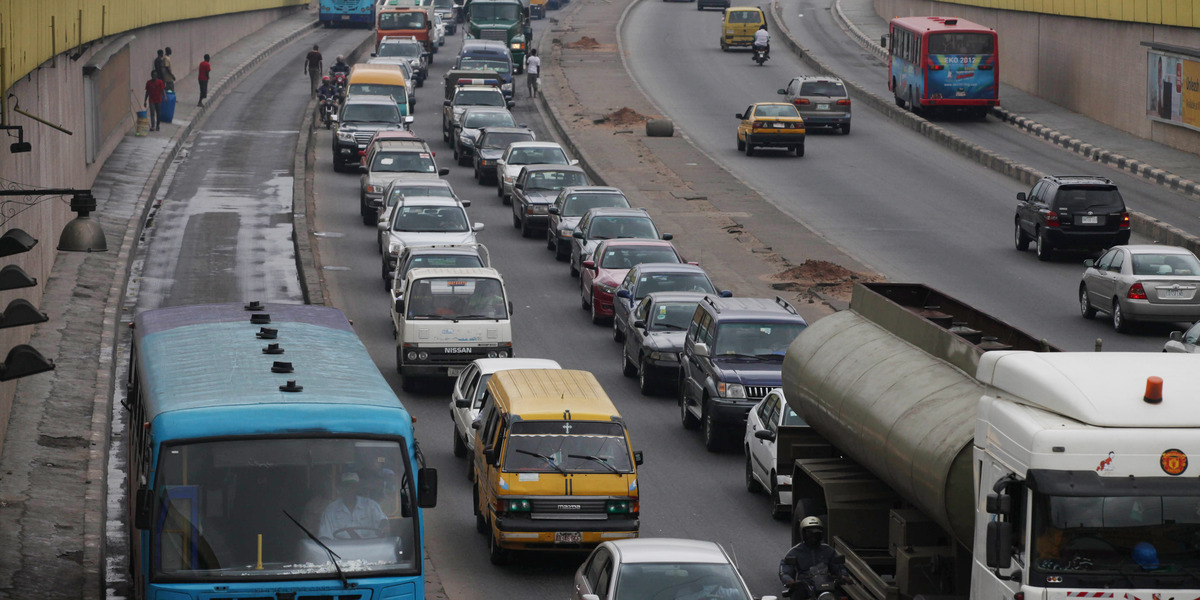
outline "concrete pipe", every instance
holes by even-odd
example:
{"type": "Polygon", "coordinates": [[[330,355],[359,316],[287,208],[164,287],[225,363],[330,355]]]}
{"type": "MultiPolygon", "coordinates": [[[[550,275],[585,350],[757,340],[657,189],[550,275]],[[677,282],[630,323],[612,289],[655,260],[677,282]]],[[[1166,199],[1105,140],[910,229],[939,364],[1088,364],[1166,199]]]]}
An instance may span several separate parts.
{"type": "Polygon", "coordinates": [[[652,119],[647,121],[646,126],[646,135],[650,137],[672,137],[674,132],[674,126],[672,121],[668,119],[652,119]]]}

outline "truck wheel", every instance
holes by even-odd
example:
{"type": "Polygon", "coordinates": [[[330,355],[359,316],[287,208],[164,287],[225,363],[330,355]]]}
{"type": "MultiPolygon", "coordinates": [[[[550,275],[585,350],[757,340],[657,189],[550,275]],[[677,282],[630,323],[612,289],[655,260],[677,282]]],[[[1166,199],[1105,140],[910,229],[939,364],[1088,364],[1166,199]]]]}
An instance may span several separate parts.
{"type": "Polygon", "coordinates": [[[747,446],[745,449],[746,458],[745,471],[745,483],[747,491],[751,493],[757,493],[762,491],[762,485],[754,478],[750,450],[747,446]]]}
{"type": "Polygon", "coordinates": [[[771,512],[772,518],[776,520],[784,520],[790,515],[791,507],[780,502],[778,486],[776,476],[773,472],[770,478],[771,512]]]}
{"type": "Polygon", "coordinates": [[[413,393],[416,389],[416,379],[412,376],[402,375],[401,386],[402,390],[408,393],[413,393]]]}
{"type": "Polygon", "coordinates": [[[500,566],[507,563],[507,552],[499,544],[494,530],[489,526],[489,560],[494,565],[500,566]]]}
{"type": "Polygon", "coordinates": [[[722,442],[715,418],[709,409],[707,399],[704,400],[702,414],[702,425],[703,429],[702,434],[706,450],[710,452],[719,452],[722,448],[722,442]]]}
{"type": "Polygon", "coordinates": [[[457,431],[457,427],[456,430],[452,432],[453,442],[453,452],[455,457],[461,458],[466,456],[467,449],[457,431]]]}
{"type": "Polygon", "coordinates": [[[1091,306],[1088,296],[1086,286],[1081,284],[1080,289],[1079,296],[1081,315],[1084,319],[1093,319],[1097,313],[1096,309],[1091,306]]]}
{"type": "Polygon", "coordinates": [[[402,348],[397,344],[396,351],[396,358],[395,362],[396,366],[396,373],[402,373],[402,348]]]}
{"type": "Polygon", "coordinates": [[[700,422],[687,410],[687,401],[683,394],[686,387],[682,381],[679,383],[679,404],[681,412],[681,419],[683,427],[687,430],[694,430],[698,428],[700,422]]]}

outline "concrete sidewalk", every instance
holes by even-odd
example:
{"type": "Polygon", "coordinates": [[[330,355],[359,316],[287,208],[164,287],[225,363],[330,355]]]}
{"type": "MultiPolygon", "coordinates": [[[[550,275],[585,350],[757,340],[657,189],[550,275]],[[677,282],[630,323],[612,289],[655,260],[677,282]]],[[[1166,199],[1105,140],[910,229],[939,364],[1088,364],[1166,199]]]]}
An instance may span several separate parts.
{"type": "Polygon", "coordinates": [[[106,478],[124,465],[105,465],[110,443],[120,444],[122,431],[109,431],[113,387],[123,384],[123,374],[114,373],[114,343],[119,328],[131,318],[123,298],[133,248],[137,247],[142,223],[166,171],[193,126],[247,73],[264,57],[313,28],[316,11],[303,10],[270,25],[212,56],[213,74],[205,107],[197,107],[198,83],[193,75],[175,83],[179,100],[172,122],[143,138],[128,133],[102,168],[92,188],[99,209],[92,215],[104,228],[110,250],[93,254],[59,253],[46,285],[42,308],[51,319],[35,329],[30,344],[55,361],[56,371],[20,380],[16,390],[8,432],[0,459],[0,598],[96,599],[106,594],[105,583],[124,565],[105,562],[106,478]]]}

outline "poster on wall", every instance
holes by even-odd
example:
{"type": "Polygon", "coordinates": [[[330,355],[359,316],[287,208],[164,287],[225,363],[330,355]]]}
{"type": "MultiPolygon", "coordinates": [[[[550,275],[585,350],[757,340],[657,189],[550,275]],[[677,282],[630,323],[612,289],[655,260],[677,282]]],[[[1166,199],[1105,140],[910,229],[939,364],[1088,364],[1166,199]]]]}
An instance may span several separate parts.
{"type": "Polygon", "coordinates": [[[1154,120],[1200,129],[1200,61],[1186,57],[1150,50],[1148,54],[1147,89],[1147,116],[1154,120]]]}

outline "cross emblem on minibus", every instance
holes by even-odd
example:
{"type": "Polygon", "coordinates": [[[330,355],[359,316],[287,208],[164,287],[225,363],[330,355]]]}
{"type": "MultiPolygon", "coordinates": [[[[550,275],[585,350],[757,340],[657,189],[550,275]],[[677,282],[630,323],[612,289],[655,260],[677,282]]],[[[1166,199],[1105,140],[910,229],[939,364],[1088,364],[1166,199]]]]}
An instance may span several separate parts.
{"type": "Polygon", "coordinates": [[[563,424],[564,433],[569,434],[571,430],[571,426],[569,422],[563,424]]]}

